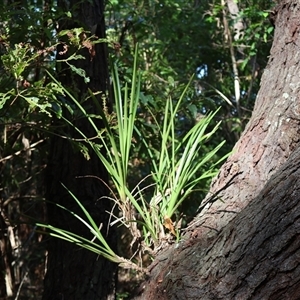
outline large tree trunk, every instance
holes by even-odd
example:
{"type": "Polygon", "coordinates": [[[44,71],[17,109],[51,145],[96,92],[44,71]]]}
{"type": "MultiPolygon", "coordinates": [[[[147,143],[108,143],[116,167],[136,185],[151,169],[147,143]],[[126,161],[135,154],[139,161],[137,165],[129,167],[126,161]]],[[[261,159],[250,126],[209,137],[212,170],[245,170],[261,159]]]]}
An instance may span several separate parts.
{"type": "Polygon", "coordinates": [[[300,152],[299,148],[300,136],[300,67],[299,63],[300,55],[299,49],[300,45],[300,2],[295,0],[284,0],[278,5],[273,16],[276,29],[268,65],[262,78],[261,86],[251,120],[236,145],[231,156],[222,167],[201,207],[200,213],[188,227],[182,241],[161,253],[150,267],[149,281],[144,285],[140,299],[300,299],[300,268],[299,264],[300,250],[300,206],[299,202],[300,192],[300,152]]]}
{"type": "MultiPolygon", "coordinates": [[[[107,212],[112,210],[112,202],[100,196],[108,195],[103,182],[107,182],[107,173],[94,153],[90,153],[90,159],[85,159],[82,153],[72,147],[71,142],[56,135],[51,141],[51,150],[48,167],[47,188],[48,186],[47,199],[68,208],[78,214],[82,214],[77,204],[63,187],[61,183],[67,186],[76,196],[92,216],[95,222],[102,225],[103,234],[106,236],[107,225],[109,216],[107,212]],[[100,180],[88,176],[100,177],[100,180]]],[[[75,299],[82,300],[114,299],[116,266],[112,263],[93,253],[58,239],[53,238],[49,240],[47,269],[43,300],[75,299]]],[[[97,44],[92,54],[85,48],[81,54],[86,56],[86,60],[73,61],[77,66],[85,70],[90,80],[88,86],[82,78],[64,72],[60,73],[60,80],[71,92],[76,92],[78,101],[82,101],[88,95],[87,88],[95,92],[99,91],[106,92],[108,83],[107,58],[105,44],[97,44]]],[[[60,29],[79,27],[84,27],[87,31],[96,28],[96,33],[100,39],[105,36],[104,16],[104,4],[102,0],[88,1],[79,1],[73,0],[68,2],[58,1],[62,9],[70,10],[74,19],[60,24],[60,29]],[[70,8],[62,6],[69,4],[70,8]]],[[[91,240],[93,237],[87,229],[73,216],[53,204],[48,204],[49,224],[68,230],[91,240]]],[[[88,137],[93,137],[97,134],[88,123],[86,119],[80,118],[73,123],[88,137]]],[[[64,128],[66,135],[74,138],[81,138],[71,126],[64,128]]],[[[83,102],[89,113],[96,113],[91,100],[83,102]]],[[[114,248],[115,236],[110,230],[106,241],[114,248]]],[[[58,49],[58,56],[70,54],[58,49]]],[[[58,125],[67,125],[60,122],[58,125]]]]}

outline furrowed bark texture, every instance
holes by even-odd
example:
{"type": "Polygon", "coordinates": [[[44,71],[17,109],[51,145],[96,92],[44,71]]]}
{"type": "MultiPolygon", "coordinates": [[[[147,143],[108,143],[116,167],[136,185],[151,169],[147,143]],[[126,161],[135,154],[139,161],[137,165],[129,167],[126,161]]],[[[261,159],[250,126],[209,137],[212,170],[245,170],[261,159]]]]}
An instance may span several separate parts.
{"type": "Polygon", "coordinates": [[[214,237],[204,236],[192,238],[177,245],[158,256],[156,261],[158,265],[153,268],[150,280],[145,286],[146,292],[138,299],[245,299],[299,299],[300,291],[300,205],[299,201],[300,193],[300,148],[289,159],[270,180],[261,192],[242,212],[238,214],[214,237]]]}
{"type": "Polygon", "coordinates": [[[298,22],[300,15],[300,7],[298,1],[284,1],[290,3],[281,5],[278,12],[274,40],[270,55],[269,62],[262,77],[261,87],[257,97],[256,104],[250,121],[240,139],[233,150],[233,154],[222,167],[217,178],[213,182],[210,192],[204,202],[202,211],[193,224],[213,227],[217,229],[223,228],[233,216],[225,210],[237,212],[243,209],[254,197],[258,195],[262,188],[276,171],[299,145],[300,134],[300,104],[299,100],[300,94],[299,68],[300,51],[299,53],[300,37],[297,33],[300,29],[298,22]],[[220,202],[212,196],[216,193],[225,203],[220,202]]]}
{"type": "Polygon", "coordinates": [[[300,181],[298,171],[300,160],[299,148],[300,130],[300,34],[300,2],[282,0],[275,12],[275,34],[268,65],[262,78],[261,86],[251,120],[234,148],[232,155],[222,167],[217,177],[212,184],[210,191],[203,203],[199,214],[187,229],[183,241],[160,254],[150,268],[151,273],[148,281],[143,288],[143,294],[138,299],[290,299],[298,299],[300,295],[299,268],[300,247],[299,224],[300,209],[298,205],[300,181]]]}

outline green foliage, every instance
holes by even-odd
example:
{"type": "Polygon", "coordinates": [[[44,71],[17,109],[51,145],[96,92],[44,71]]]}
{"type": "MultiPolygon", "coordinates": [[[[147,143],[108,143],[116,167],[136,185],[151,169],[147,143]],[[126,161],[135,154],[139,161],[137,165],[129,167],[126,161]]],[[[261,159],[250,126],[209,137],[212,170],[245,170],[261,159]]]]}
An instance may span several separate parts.
{"type": "MultiPolygon", "coordinates": [[[[188,91],[189,96],[185,100],[184,107],[197,107],[197,112],[204,113],[221,107],[217,115],[223,122],[220,138],[225,136],[228,142],[228,150],[238,139],[250,115],[259,86],[260,77],[267,60],[273,29],[267,18],[267,14],[273,4],[269,1],[257,0],[245,2],[236,2],[239,10],[236,20],[232,19],[225,4],[221,1],[205,2],[194,1],[190,2],[178,0],[153,2],[149,1],[131,2],[121,0],[111,2],[107,5],[106,12],[107,25],[109,26],[108,34],[118,46],[118,51],[112,51],[119,60],[120,75],[126,77],[126,70],[130,69],[135,45],[138,40],[141,49],[139,60],[143,67],[143,85],[141,89],[144,94],[154,96],[157,111],[163,112],[165,99],[172,93],[172,98],[178,98],[192,75],[196,72],[197,76],[188,91]],[[228,35],[235,36],[233,27],[238,20],[242,20],[244,27],[239,40],[235,40],[230,44],[228,35]],[[230,50],[232,46],[238,72],[239,92],[235,90],[232,55],[230,50]],[[224,23],[226,19],[229,25],[229,33],[224,30],[224,23]],[[173,88],[169,83],[169,77],[175,78],[173,88]],[[240,99],[236,99],[236,92],[240,99]],[[235,128],[233,134],[231,128],[235,128]]],[[[187,109],[184,113],[186,120],[194,119],[187,109]]]]}
{"type": "Polygon", "coordinates": [[[258,52],[260,49],[262,44],[267,43],[272,38],[272,34],[274,29],[273,25],[270,23],[268,18],[269,14],[268,11],[261,11],[258,5],[254,6],[246,7],[241,10],[241,18],[247,20],[251,20],[248,26],[244,32],[243,38],[242,38],[237,42],[237,46],[244,44],[245,52],[247,55],[241,66],[241,71],[245,68],[253,57],[257,56],[258,52]]]}
{"type": "MultiPolygon", "coordinates": [[[[150,113],[155,121],[154,133],[160,140],[159,148],[155,149],[151,143],[138,127],[136,115],[140,103],[140,75],[137,69],[137,61],[138,53],[136,49],[130,89],[126,83],[123,89],[119,79],[117,67],[113,68],[113,83],[115,100],[116,122],[113,127],[111,116],[99,107],[99,115],[89,115],[77,99],[61,86],[65,93],[75,104],[96,131],[100,143],[88,138],[84,133],[69,120],[64,117],[61,117],[79,133],[85,141],[95,152],[107,170],[113,183],[111,198],[122,213],[120,217],[113,215],[115,219],[130,229],[133,241],[138,240],[143,251],[152,249],[155,253],[167,237],[172,240],[172,235],[179,239],[180,233],[178,226],[173,223],[173,216],[185,199],[191,194],[201,181],[206,180],[215,175],[215,165],[219,163],[216,155],[223,145],[224,141],[208,151],[201,154],[202,148],[214,135],[220,124],[216,125],[211,131],[207,129],[216,113],[204,117],[200,120],[186,133],[178,135],[175,123],[188,86],[184,91],[173,108],[173,99],[168,98],[163,116],[163,125],[160,125],[153,112],[150,113]],[[135,143],[143,143],[147,150],[148,158],[151,162],[150,171],[132,190],[129,186],[129,169],[135,143]],[[104,125],[104,129],[97,127],[95,120],[100,117],[104,125]],[[141,185],[148,177],[152,177],[149,185],[145,187],[141,185]],[[144,196],[150,187],[150,201],[144,196]],[[134,130],[137,134],[139,141],[134,142],[134,130]]],[[[87,218],[87,222],[74,213],[70,212],[86,226],[87,226],[100,243],[100,245],[70,232],[49,225],[45,225],[52,235],[67,240],[101,255],[115,262],[121,263],[126,267],[133,267],[132,263],[118,256],[111,250],[94,221],[79,201],[72,195],[87,218]]],[[[91,96],[97,106],[97,98],[91,92],[91,96]]],[[[58,81],[52,78],[55,83],[59,85],[58,81]]]]}
{"type": "MultiPolygon", "coordinates": [[[[222,1],[185,1],[181,0],[147,1],[132,1],[116,0],[106,2],[107,39],[99,39],[88,32],[92,28],[82,28],[82,23],[57,33],[58,19],[73,25],[74,10],[67,7],[57,7],[57,1],[28,0],[24,2],[7,1],[0,3],[0,150],[1,186],[0,203],[3,215],[7,215],[7,230],[12,227],[16,235],[28,236],[32,230],[29,226],[23,233],[20,226],[20,216],[29,210],[35,218],[39,211],[36,200],[43,200],[43,179],[40,174],[45,167],[48,150],[47,140],[50,134],[59,134],[70,141],[88,160],[90,156],[88,144],[93,147],[112,175],[113,186],[112,197],[121,208],[122,213],[114,222],[122,221],[138,239],[142,236],[147,244],[155,248],[163,234],[178,235],[181,218],[183,225],[193,216],[209,186],[208,178],[202,179],[203,174],[212,175],[218,170],[216,163],[230,150],[239,137],[250,115],[259,86],[260,77],[266,64],[273,33],[273,29],[267,17],[273,1],[255,0],[237,1],[239,12],[237,18],[233,19],[222,1]],[[97,102],[99,115],[90,115],[81,107],[83,99],[76,98],[79,93],[75,83],[66,89],[59,81],[59,73],[70,68],[70,82],[78,75],[86,85],[91,82],[84,67],[79,67],[77,62],[84,62],[83,49],[91,53],[97,44],[106,42],[110,50],[112,79],[114,83],[116,100],[113,113],[97,102]],[[72,136],[64,136],[63,127],[60,132],[53,125],[53,117],[64,119],[72,126],[73,122],[87,116],[93,125],[100,119],[106,123],[105,130],[95,126],[101,143],[88,140],[75,142],[72,136]],[[234,24],[242,18],[244,26],[242,34],[238,40],[234,39],[234,24]],[[66,56],[56,61],[57,45],[63,45],[66,56]],[[240,91],[236,94],[234,64],[237,70],[240,91]],[[139,43],[138,65],[134,67],[136,43],[139,43]],[[229,32],[224,31],[226,20],[229,26],[229,32]],[[217,152],[220,146],[225,138],[227,143],[217,152]],[[214,163],[206,162],[206,157],[212,159],[214,163]],[[195,78],[187,85],[194,72],[195,78]],[[66,119],[66,111],[72,117],[66,119]],[[195,197],[191,192],[196,189],[195,197]]],[[[133,266],[112,253],[110,248],[100,248],[70,232],[69,238],[81,245],[85,243],[94,251],[108,255],[110,259],[133,266]]],[[[87,224],[102,246],[102,237],[93,225],[87,212],[82,207],[86,220],[79,219],[87,224]]],[[[14,251],[10,265],[17,268],[22,258],[14,251]]],[[[84,96],[96,99],[98,93],[84,96]]],[[[67,238],[65,231],[55,231],[67,238]]],[[[48,225],[53,231],[59,230],[48,225]]],[[[11,243],[6,235],[7,244],[11,243]]]]}
{"type": "Polygon", "coordinates": [[[77,214],[70,210],[58,204],[56,204],[58,207],[68,212],[76,218],[86,226],[90,231],[93,234],[94,238],[90,240],[75,233],[52,226],[48,224],[38,223],[37,222],[37,226],[43,227],[49,230],[51,236],[73,243],[83,248],[102,256],[111,261],[116,263],[121,264],[122,267],[127,268],[139,269],[139,267],[134,264],[130,261],[123,258],[117,255],[110,247],[107,243],[101,232],[102,223],[99,228],[89,213],[81,203],[75,196],[71,191],[68,191],[72,197],[77,203],[87,220],[85,220],[77,214]],[[99,241],[95,243],[95,239],[99,241]]]}

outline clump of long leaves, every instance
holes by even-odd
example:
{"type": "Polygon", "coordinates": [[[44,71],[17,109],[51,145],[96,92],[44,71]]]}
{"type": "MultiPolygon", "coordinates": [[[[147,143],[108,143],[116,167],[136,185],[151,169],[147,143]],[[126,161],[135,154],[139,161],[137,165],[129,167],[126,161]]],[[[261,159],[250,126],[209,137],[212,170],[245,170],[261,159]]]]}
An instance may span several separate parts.
{"type": "Polygon", "coordinates": [[[207,132],[208,127],[216,113],[210,113],[191,128],[181,140],[176,139],[176,130],[175,121],[184,96],[188,87],[186,87],[174,108],[172,99],[167,99],[164,114],[163,126],[159,126],[159,122],[152,112],[152,116],[156,123],[159,130],[161,145],[159,152],[159,156],[156,155],[157,151],[149,146],[148,141],[140,134],[141,139],[145,145],[152,163],[152,178],[155,185],[154,193],[149,204],[151,214],[152,226],[155,230],[156,238],[161,238],[165,237],[165,229],[178,237],[178,231],[172,220],[173,215],[186,198],[192,193],[194,189],[202,180],[206,180],[216,175],[216,165],[222,161],[225,157],[214,163],[210,162],[226,141],[224,141],[208,152],[203,152],[201,149],[206,142],[210,140],[220,125],[220,122],[211,130],[207,132]],[[200,175],[199,170],[205,170],[200,175]],[[204,166],[210,165],[206,170],[204,166]]]}
{"type": "Polygon", "coordinates": [[[90,240],[75,233],[47,224],[37,223],[37,226],[43,227],[49,230],[49,235],[56,237],[75,244],[83,248],[102,256],[111,261],[121,265],[122,267],[140,270],[138,266],[129,260],[119,256],[115,253],[107,243],[101,231],[101,226],[97,226],[97,225],[90,214],[76,197],[67,187],[63,185],[65,187],[81,209],[86,219],[82,218],[77,214],[70,210],[58,204],[55,204],[62,209],[67,211],[71,214],[86,226],[90,231],[93,234],[94,238],[90,240]]]}
{"type": "MultiPolygon", "coordinates": [[[[113,183],[111,199],[115,202],[121,212],[120,216],[112,216],[116,219],[112,223],[120,222],[130,229],[134,241],[139,240],[148,249],[156,250],[161,244],[167,233],[172,236],[180,237],[178,229],[173,223],[172,218],[175,212],[197,185],[201,181],[215,175],[215,165],[221,161],[211,163],[209,168],[199,176],[199,170],[211,160],[222,146],[224,141],[208,152],[199,155],[201,147],[210,139],[219,127],[219,123],[211,130],[207,132],[215,113],[210,113],[189,130],[179,142],[176,136],[176,130],[175,121],[187,88],[183,92],[180,98],[174,106],[172,99],[167,99],[164,113],[163,126],[155,117],[155,112],[150,111],[158,129],[157,133],[161,140],[161,149],[152,149],[150,144],[137,127],[136,115],[140,99],[140,93],[141,75],[137,67],[137,48],[136,50],[131,82],[131,86],[121,84],[116,65],[113,65],[113,85],[114,91],[116,124],[112,125],[111,115],[100,107],[98,116],[89,115],[73,95],[63,88],[64,92],[74,103],[88,120],[98,134],[98,142],[90,139],[78,128],[74,127],[81,135],[97,155],[107,170],[113,183]],[[151,189],[153,194],[149,202],[144,195],[146,187],[137,186],[131,191],[128,184],[129,169],[132,152],[134,133],[138,135],[141,141],[146,147],[152,166],[152,171],[149,175],[152,179],[151,189]],[[102,118],[104,128],[97,128],[94,118],[102,118]],[[160,153],[158,157],[155,153],[160,153]]],[[[100,244],[94,240],[90,241],[73,233],[48,225],[44,226],[50,230],[52,235],[66,240],[97,253],[111,260],[132,268],[133,264],[129,261],[115,254],[106,242],[100,230],[90,215],[75,196],[71,194],[86,216],[86,220],[72,212],[71,213],[90,229],[100,244]]],[[[94,100],[95,105],[100,105],[93,93],[89,96],[94,100]]],[[[71,122],[65,119],[69,125],[74,126],[71,122]]],[[[61,85],[53,77],[54,83],[61,85]]]]}

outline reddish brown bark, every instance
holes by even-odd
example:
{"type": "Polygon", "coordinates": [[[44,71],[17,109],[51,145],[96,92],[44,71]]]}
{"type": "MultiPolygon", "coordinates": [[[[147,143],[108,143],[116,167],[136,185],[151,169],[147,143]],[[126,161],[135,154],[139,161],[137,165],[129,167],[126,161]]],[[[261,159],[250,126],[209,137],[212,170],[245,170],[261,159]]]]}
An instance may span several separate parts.
{"type": "Polygon", "coordinates": [[[300,248],[300,206],[299,202],[300,190],[300,150],[297,150],[270,180],[265,186],[261,192],[243,211],[238,214],[219,232],[214,237],[204,236],[198,236],[182,242],[157,257],[158,266],[153,269],[149,282],[145,284],[146,291],[140,299],[278,299],[299,299],[300,291],[300,268],[299,264],[300,248]]]}
{"type": "Polygon", "coordinates": [[[201,207],[201,212],[187,228],[183,241],[160,254],[150,268],[150,276],[143,288],[143,293],[139,299],[291,299],[300,298],[300,269],[299,265],[300,245],[300,207],[298,203],[300,184],[299,176],[300,154],[299,146],[300,130],[300,68],[299,64],[300,54],[300,5],[298,1],[282,1],[275,11],[275,34],[268,65],[262,78],[261,86],[251,120],[234,148],[233,153],[221,169],[201,207]]]}

